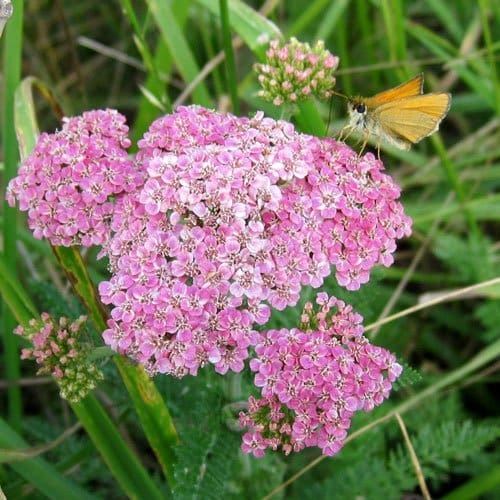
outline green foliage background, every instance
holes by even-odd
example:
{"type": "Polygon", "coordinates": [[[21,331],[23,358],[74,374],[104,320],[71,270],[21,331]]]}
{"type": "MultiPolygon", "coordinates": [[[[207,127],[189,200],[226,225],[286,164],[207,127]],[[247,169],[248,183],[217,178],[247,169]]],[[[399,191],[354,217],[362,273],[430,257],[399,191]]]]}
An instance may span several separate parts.
{"type": "MultiPolygon", "coordinates": [[[[138,139],[156,117],[170,111],[202,68],[210,68],[186,100],[222,110],[238,109],[243,116],[260,109],[277,118],[282,111],[258,99],[252,64],[263,56],[258,34],[278,32],[310,43],[323,38],[329,50],[340,57],[337,88],[347,94],[372,95],[424,71],[426,91],[441,90],[453,93],[452,107],[439,132],[407,153],[383,147],[381,160],[402,187],[402,202],[414,221],[414,236],[399,243],[394,267],[378,270],[360,292],[345,292],[330,279],[324,288],[352,304],[364,317],[373,341],[396,353],[407,368],[390,400],[374,411],[354,418],[353,437],[336,457],[319,461],[313,449],[289,458],[270,453],[260,461],[239,452],[240,432],[235,426],[236,407],[252,390],[250,373],[221,377],[207,370],[197,377],[178,380],[158,376],[154,381],[170,412],[179,440],[167,465],[160,466],[143,418],[123,386],[123,366],[105,363],[106,380],[94,395],[137,462],[130,461],[140,485],[160,498],[263,498],[276,489],[275,498],[348,499],[393,499],[420,491],[414,467],[393,412],[401,413],[432,497],[454,499],[500,497],[499,406],[498,397],[500,337],[500,285],[477,289],[376,326],[376,320],[455,290],[500,277],[500,79],[500,4],[494,0],[309,0],[229,1],[229,32],[220,18],[226,0],[116,0],[108,1],[33,0],[13,2],[17,17],[10,20],[0,42],[2,49],[2,185],[17,170],[19,145],[14,134],[14,92],[21,76],[35,75],[54,95],[67,116],[93,108],[113,107],[128,116],[132,137],[138,139]],[[234,49],[235,68],[224,64],[224,34],[244,38],[234,49]]],[[[72,409],[61,399],[51,380],[34,381],[35,366],[18,361],[19,340],[10,333],[20,319],[6,285],[8,276],[26,290],[36,310],[75,317],[84,310],[70,290],[47,243],[33,240],[20,215],[4,206],[0,219],[3,235],[0,267],[5,305],[2,311],[3,355],[0,395],[0,485],[8,498],[121,498],[135,495],[117,468],[119,459],[90,439],[89,414],[98,427],[103,420],[88,407],[72,409]],[[85,427],[49,449],[30,451],[30,447],[50,444],[78,419],[85,427]],[[11,450],[21,450],[29,455],[13,456],[11,450]]],[[[331,104],[322,102],[303,105],[293,119],[303,131],[324,134],[331,104]]],[[[50,131],[59,126],[46,99],[35,99],[39,128],[50,131]]],[[[346,120],[343,101],[334,101],[329,135],[338,132],[346,120]]],[[[83,256],[95,284],[106,277],[106,268],[89,253],[83,256]]],[[[273,326],[294,326],[299,308],[272,316],[273,326]]],[[[101,345],[98,329],[91,334],[97,347],[101,345]]],[[[304,290],[303,302],[314,292],[304,290]]]]}

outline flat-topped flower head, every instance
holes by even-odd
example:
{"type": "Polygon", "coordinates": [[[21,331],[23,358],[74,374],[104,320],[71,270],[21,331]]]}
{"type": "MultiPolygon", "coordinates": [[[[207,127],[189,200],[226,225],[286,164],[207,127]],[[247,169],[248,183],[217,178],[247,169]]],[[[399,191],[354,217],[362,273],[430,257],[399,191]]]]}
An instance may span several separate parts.
{"type": "Polygon", "coordinates": [[[33,359],[41,367],[36,374],[48,374],[53,376],[60,389],[61,397],[73,403],[78,402],[97,386],[98,382],[104,378],[102,372],[92,363],[87,358],[91,348],[82,340],[82,332],[87,318],[83,315],[71,324],[67,318],[62,317],[57,321],[53,320],[47,313],[43,313],[38,320],[33,319],[26,328],[19,326],[13,332],[22,336],[30,341],[34,347],[22,349],[21,359],[33,359]]]}
{"type": "Polygon", "coordinates": [[[306,447],[319,447],[324,455],[334,455],[342,448],[354,413],[360,410],[370,411],[388,397],[392,384],[401,373],[402,368],[391,353],[380,347],[372,345],[363,335],[362,317],[341,300],[320,293],[317,298],[318,307],[315,311],[312,304],[306,304],[301,320],[301,328],[270,330],[259,334],[260,339],[255,348],[256,357],[250,361],[250,367],[255,373],[255,385],[261,390],[261,399],[250,397],[248,411],[240,414],[240,424],[249,429],[243,437],[242,450],[261,458],[267,449],[280,449],[286,454],[299,451],[306,447]]]}
{"type": "Polygon", "coordinates": [[[126,151],[130,145],[125,117],[113,109],[87,111],[80,116],[64,119],[62,129],[52,134],[44,133],[39,138],[33,151],[20,167],[17,177],[11,180],[7,189],[7,200],[12,207],[18,200],[20,210],[28,212],[28,225],[37,239],[46,238],[54,245],[70,246],[75,245],[91,246],[103,244],[109,236],[109,223],[113,210],[113,198],[136,188],[143,180],[126,151]]]}
{"type": "Polygon", "coordinates": [[[258,95],[266,100],[271,101],[277,106],[288,103],[296,103],[308,99],[312,94],[321,99],[326,99],[330,97],[336,81],[334,73],[338,65],[339,59],[326,50],[323,41],[317,41],[313,47],[306,43],[299,42],[296,38],[292,38],[286,44],[279,40],[270,41],[270,47],[266,53],[266,60],[264,64],[255,64],[254,68],[258,75],[258,79],[262,88],[258,95]]]}
{"type": "Polygon", "coordinates": [[[389,265],[396,239],[410,233],[410,222],[397,200],[400,191],[390,177],[382,173],[383,165],[370,153],[361,158],[347,146],[338,142],[298,133],[290,123],[266,118],[259,112],[252,119],[220,114],[197,106],[189,106],[155,121],[139,143],[136,164],[146,175],[143,185],[117,201],[112,222],[113,235],[103,250],[110,260],[111,278],[99,286],[102,301],[113,307],[104,339],[112,348],[144,365],[149,373],[194,374],[204,365],[212,364],[219,373],[241,370],[258,337],[253,324],[266,324],[271,308],[280,309],[297,304],[303,285],[319,287],[335,265],[337,280],[350,289],[356,289],[369,279],[370,269],[376,264],[389,265]]]}

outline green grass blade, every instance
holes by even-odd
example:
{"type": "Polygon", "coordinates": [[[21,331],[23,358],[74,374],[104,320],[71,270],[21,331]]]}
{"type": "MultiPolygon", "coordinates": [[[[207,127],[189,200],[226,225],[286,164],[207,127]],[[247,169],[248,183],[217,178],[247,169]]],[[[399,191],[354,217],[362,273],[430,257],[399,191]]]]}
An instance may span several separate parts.
{"type": "MultiPolygon", "coordinates": [[[[147,78],[143,86],[148,91],[156,96],[160,96],[160,102],[162,96],[165,95],[164,105],[169,104],[170,100],[166,92],[166,84],[163,80],[170,76],[173,67],[172,58],[169,51],[162,38],[159,38],[153,58],[153,63],[155,70],[155,74],[148,74],[147,78]]],[[[158,116],[159,112],[158,108],[142,95],[140,99],[134,123],[131,128],[130,135],[132,142],[131,152],[135,151],[137,142],[148,128],[153,120],[158,116]]],[[[183,27],[187,19],[190,5],[190,2],[177,2],[172,7],[173,13],[179,25],[183,27]]]]}
{"type": "Polygon", "coordinates": [[[458,19],[455,7],[452,3],[441,0],[426,0],[426,3],[435,15],[441,22],[448,32],[457,43],[461,41],[463,34],[463,29],[458,19]]]}
{"type": "Polygon", "coordinates": [[[398,405],[391,413],[403,413],[443,390],[455,383],[465,379],[467,375],[473,373],[497,359],[500,354],[500,340],[491,344],[483,349],[475,356],[457,369],[445,374],[437,381],[413,396],[409,397],[406,401],[398,405]]]}
{"type": "MultiPolygon", "coordinates": [[[[456,202],[449,203],[445,208],[439,203],[427,201],[425,205],[421,204],[415,205],[416,204],[407,205],[406,210],[408,214],[412,219],[415,227],[424,229],[436,219],[453,220],[458,215],[462,213],[462,207],[456,202]]],[[[490,221],[498,223],[500,220],[500,195],[489,195],[472,200],[467,202],[467,207],[478,221],[490,221]]]]}
{"type": "MultiPolygon", "coordinates": [[[[1,108],[4,172],[3,178],[6,183],[16,175],[19,158],[14,125],[14,93],[20,79],[21,73],[23,10],[23,0],[12,1],[13,13],[6,26],[4,34],[3,61],[3,69],[2,73],[3,85],[1,108]]],[[[2,243],[5,262],[6,266],[11,269],[16,269],[17,261],[16,237],[17,229],[17,211],[9,207],[4,197],[2,195],[4,219],[2,243]]],[[[9,381],[19,380],[20,375],[20,363],[18,353],[18,340],[14,335],[6,334],[3,338],[3,363],[5,367],[5,375],[9,381]]],[[[20,388],[16,385],[10,385],[7,391],[9,422],[14,426],[20,426],[22,412],[20,388]]],[[[4,332],[11,332],[15,326],[15,322],[7,307],[2,307],[2,328],[4,332]]]]}
{"type": "Polygon", "coordinates": [[[491,493],[493,498],[500,487],[500,465],[496,465],[492,464],[490,469],[468,481],[448,494],[442,497],[442,500],[474,500],[487,493],[491,493]]]}
{"type": "MultiPolygon", "coordinates": [[[[134,42],[140,54],[146,68],[148,74],[149,86],[146,90],[150,91],[163,107],[171,109],[170,101],[165,91],[165,85],[160,76],[159,68],[156,60],[149,49],[148,45],[144,36],[144,32],[138,20],[130,0],[120,0],[123,10],[129,21],[134,31],[134,42]]],[[[170,63],[169,57],[167,60],[170,63]]],[[[170,64],[167,66],[170,68],[170,64]]]]}
{"type": "MultiPolygon", "coordinates": [[[[280,31],[272,22],[262,16],[256,11],[249,6],[239,0],[229,0],[228,8],[232,27],[259,59],[263,57],[268,41],[273,39],[282,38],[280,31]]],[[[212,0],[196,0],[196,2],[206,8],[215,15],[219,15],[217,3],[212,0]]]]}
{"type": "MultiPolygon", "coordinates": [[[[199,72],[198,66],[186,39],[174,15],[170,6],[167,2],[160,0],[147,0],[148,6],[164,41],[169,50],[178,70],[186,82],[190,83],[196,78],[199,72]]],[[[193,96],[196,103],[207,107],[211,107],[212,103],[209,93],[204,83],[200,82],[193,91],[193,96]]]]}
{"type": "MultiPolygon", "coordinates": [[[[405,34],[404,23],[405,16],[403,10],[403,6],[401,0],[382,0],[380,4],[385,25],[385,31],[387,35],[388,50],[390,57],[390,61],[395,62],[401,61],[406,62],[408,58],[406,47],[407,47],[406,32],[405,34]]],[[[396,71],[400,80],[406,79],[409,75],[408,68],[404,67],[399,67],[396,71]]]]}
{"type": "MultiPolygon", "coordinates": [[[[341,67],[348,67],[351,65],[350,60],[350,31],[346,23],[341,23],[335,32],[335,55],[339,57],[341,67]]],[[[350,74],[346,73],[339,76],[336,86],[341,89],[341,92],[347,95],[351,95],[354,93],[352,79],[350,74]]]]}
{"type": "Polygon", "coordinates": [[[315,38],[321,40],[325,40],[335,31],[337,24],[343,20],[343,17],[351,1],[352,0],[338,0],[338,1],[331,3],[324,13],[317,29],[315,38]]]}
{"type": "Polygon", "coordinates": [[[34,77],[26,77],[21,82],[17,88],[15,94],[15,111],[14,120],[21,159],[25,159],[33,149],[40,134],[37,121],[33,95],[34,89],[43,96],[52,109],[57,118],[61,118],[63,113],[51,91],[44,82],[34,77]]]}
{"type": "MultiPolygon", "coordinates": [[[[149,99],[142,95],[139,103],[137,112],[134,123],[130,131],[130,135],[132,142],[131,150],[134,151],[137,142],[148,128],[153,120],[158,116],[159,110],[149,99]]],[[[170,54],[163,40],[159,40],[157,48],[154,57],[154,63],[160,72],[166,75],[170,73],[172,67],[171,62],[170,54]]],[[[148,75],[143,87],[156,96],[161,96],[165,89],[165,84],[154,75],[148,75]]]]}
{"type": "Polygon", "coordinates": [[[92,396],[88,397],[78,403],[71,405],[90,438],[113,474],[115,478],[129,498],[135,498],[160,499],[164,498],[146,471],[125,443],[117,430],[115,425],[110,419],[99,403],[92,396]]]}
{"type": "Polygon", "coordinates": [[[15,275],[12,269],[7,266],[4,259],[0,257],[0,294],[3,300],[8,307],[12,314],[16,319],[18,323],[26,323],[32,318],[38,315],[38,313],[31,300],[15,275]]]}
{"type": "MultiPolygon", "coordinates": [[[[207,59],[212,60],[219,55],[219,40],[212,35],[218,31],[220,26],[219,19],[207,12],[205,17],[208,18],[206,22],[200,24],[200,38],[205,50],[207,59]]],[[[225,91],[224,74],[224,69],[217,65],[211,73],[215,95],[223,95],[225,91]]]]}
{"type": "Polygon", "coordinates": [[[467,202],[463,186],[458,175],[454,164],[450,159],[443,143],[438,134],[436,134],[431,139],[441,160],[441,163],[444,169],[448,179],[457,197],[470,230],[477,235],[479,234],[479,229],[477,225],[477,222],[472,212],[467,206],[467,202]]]}
{"type": "Polygon", "coordinates": [[[316,0],[312,2],[308,2],[306,7],[303,12],[291,25],[286,32],[286,36],[289,37],[296,36],[313,23],[317,17],[322,15],[327,7],[332,4],[331,0],[316,0]]]}
{"type": "Polygon", "coordinates": [[[238,116],[240,107],[239,104],[236,68],[234,54],[232,44],[231,31],[227,0],[219,0],[221,24],[225,57],[225,62],[227,82],[228,87],[231,98],[234,113],[238,116]]]}
{"type": "MultiPolygon", "coordinates": [[[[40,491],[45,497],[57,500],[62,499],[87,500],[92,499],[97,497],[85,491],[69,479],[62,474],[54,467],[47,463],[43,458],[38,457],[19,461],[13,461],[8,464],[13,469],[31,485],[40,491]]],[[[11,451],[28,448],[29,446],[4,420],[0,418],[0,448],[11,451]]],[[[0,457],[3,453],[0,449],[0,457]]]]}
{"type": "Polygon", "coordinates": [[[53,247],[54,253],[60,265],[66,274],[71,284],[74,291],[87,311],[91,320],[100,332],[107,328],[105,319],[107,314],[98,298],[97,291],[91,281],[82,258],[78,251],[75,247],[59,247],[53,247]]]}
{"type": "Polygon", "coordinates": [[[450,66],[459,74],[462,79],[474,92],[474,93],[483,97],[493,109],[497,108],[491,82],[486,78],[478,77],[478,74],[470,69],[461,62],[453,62],[458,55],[457,51],[448,41],[437,35],[425,27],[407,22],[406,28],[409,34],[417,39],[424,45],[434,54],[443,59],[444,62],[450,61],[450,66]]]}
{"type": "MultiPolygon", "coordinates": [[[[493,39],[488,18],[488,2],[484,0],[480,0],[479,3],[483,30],[483,34],[488,52],[488,56],[490,64],[490,76],[493,87],[493,93],[495,97],[497,115],[500,115],[500,82],[497,75],[495,57],[494,59],[493,39]]],[[[498,11],[498,4],[497,6],[496,5],[498,11]]]]}

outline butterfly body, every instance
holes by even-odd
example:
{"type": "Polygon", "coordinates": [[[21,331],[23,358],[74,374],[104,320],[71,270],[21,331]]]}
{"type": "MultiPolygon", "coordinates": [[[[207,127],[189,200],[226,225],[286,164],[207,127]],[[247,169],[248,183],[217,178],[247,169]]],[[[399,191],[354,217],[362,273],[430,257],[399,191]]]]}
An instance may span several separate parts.
{"type": "Polygon", "coordinates": [[[408,150],[412,145],[435,132],[448,111],[451,103],[451,96],[447,93],[435,93],[423,94],[423,74],[418,76],[394,88],[379,93],[371,97],[356,97],[348,99],[348,105],[349,123],[347,127],[350,131],[359,130],[365,134],[365,146],[369,136],[374,136],[404,150],[408,150]]]}

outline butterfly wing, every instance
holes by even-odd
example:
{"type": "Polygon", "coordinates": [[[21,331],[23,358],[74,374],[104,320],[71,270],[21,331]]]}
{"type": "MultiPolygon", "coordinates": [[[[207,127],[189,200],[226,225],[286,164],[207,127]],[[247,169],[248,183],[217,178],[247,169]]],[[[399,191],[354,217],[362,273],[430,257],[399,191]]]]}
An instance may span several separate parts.
{"type": "Polygon", "coordinates": [[[364,100],[368,108],[376,108],[389,102],[412,96],[417,96],[422,94],[423,90],[423,74],[420,74],[412,79],[396,87],[380,92],[372,97],[366,98],[364,100]]]}
{"type": "Polygon", "coordinates": [[[451,101],[451,97],[449,93],[427,94],[408,97],[391,102],[381,106],[375,111],[380,126],[390,135],[396,136],[413,144],[428,136],[437,130],[441,121],[446,115],[449,109],[451,101]]]}

